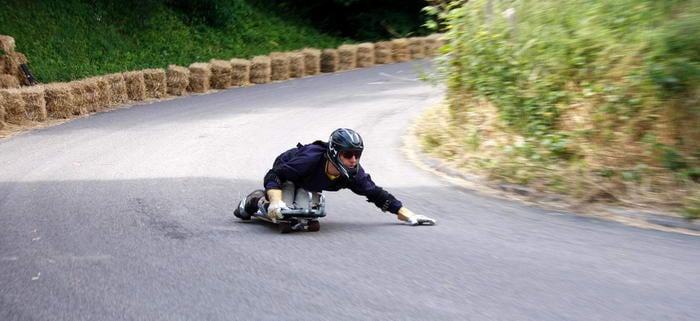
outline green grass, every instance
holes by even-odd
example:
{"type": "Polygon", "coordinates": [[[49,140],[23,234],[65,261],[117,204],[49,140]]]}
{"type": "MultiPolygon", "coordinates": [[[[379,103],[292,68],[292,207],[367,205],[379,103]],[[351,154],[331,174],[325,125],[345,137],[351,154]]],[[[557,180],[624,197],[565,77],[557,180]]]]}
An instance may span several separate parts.
{"type": "Polygon", "coordinates": [[[154,0],[124,0],[116,4],[112,1],[46,0],[7,0],[0,3],[0,33],[14,37],[16,41],[16,50],[25,54],[28,58],[33,72],[40,82],[66,81],[97,75],[149,68],[165,68],[169,64],[187,66],[192,63],[218,59],[247,58],[276,51],[286,51],[305,47],[326,48],[336,47],[346,40],[325,35],[297,19],[282,17],[253,1],[231,1],[231,15],[225,24],[214,27],[186,16],[172,8],[154,0]]]}

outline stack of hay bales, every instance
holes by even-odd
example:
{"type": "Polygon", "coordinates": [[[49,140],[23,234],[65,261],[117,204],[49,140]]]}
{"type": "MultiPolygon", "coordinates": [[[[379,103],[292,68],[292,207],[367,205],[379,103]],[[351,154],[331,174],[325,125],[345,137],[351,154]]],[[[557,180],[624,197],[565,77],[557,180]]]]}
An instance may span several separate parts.
{"type": "Polygon", "coordinates": [[[304,71],[305,75],[315,75],[319,73],[321,68],[320,67],[320,63],[321,51],[317,49],[310,48],[306,48],[301,51],[304,57],[304,71]]]}
{"type": "Polygon", "coordinates": [[[145,86],[146,98],[162,98],[167,96],[167,83],[165,70],[159,68],[155,69],[147,69],[143,70],[144,82],[145,86]]]}
{"type": "Polygon", "coordinates": [[[46,110],[49,117],[54,118],[71,118],[74,114],[74,100],[70,85],[65,83],[52,83],[44,86],[44,95],[46,103],[46,110]]]}
{"type": "Polygon", "coordinates": [[[292,52],[288,54],[289,64],[289,76],[292,78],[300,78],[305,76],[304,59],[304,55],[300,52],[292,52]]]}
{"type": "Polygon", "coordinates": [[[391,41],[393,46],[392,51],[393,60],[397,62],[404,62],[409,61],[411,57],[410,52],[408,39],[400,38],[399,39],[395,39],[391,41]]]}
{"type": "Polygon", "coordinates": [[[171,95],[178,96],[182,96],[187,94],[187,87],[189,83],[190,73],[189,69],[181,66],[173,65],[169,65],[167,72],[167,93],[171,95]]]}
{"type": "Polygon", "coordinates": [[[421,37],[413,37],[408,39],[409,44],[410,58],[413,59],[422,59],[426,57],[425,52],[425,38],[421,37]]]}
{"type": "Polygon", "coordinates": [[[210,64],[206,63],[194,63],[189,66],[190,74],[189,83],[187,88],[188,92],[199,93],[203,93],[209,91],[210,85],[210,80],[212,73],[210,64]]]}
{"type": "Polygon", "coordinates": [[[357,45],[350,45],[346,44],[342,45],[338,48],[338,66],[337,71],[342,71],[354,69],[356,68],[357,45]]]}
{"type": "Polygon", "coordinates": [[[113,74],[109,74],[103,77],[107,83],[110,88],[111,95],[111,99],[108,105],[110,106],[114,106],[126,103],[129,99],[128,94],[126,82],[123,74],[119,73],[115,73],[113,74]]]}
{"type": "Polygon", "coordinates": [[[321,54],[321,72],[330,73],[334,72],[338,70],[339,58],[337,49],[324,49],[321,54]]]}
{"type": "Polygon", "coordinates": [[[223,60],[212,59],[210,60],[211,70],[211,87],[215,89],[225,89],[231,87],[232,69],[231,62],[223,60]]]}
{"type": "Polygon", "coordinates": [[[271,67],[271,81],[281,81],[290,79],[289,63],[289,59],[287,53],[276,52],[270,53],[271,67]]]}
{"type": "Polygon", "coordinates": [[[270,57],[266,56],[256,56],[251,60],[250,77],[250,82],[254,84],[263,84],[271,82],[271,62],[270,57]]]}
{"type": "Polygon", "coordinates": [[[360,68],[370,67],[375,65],[375,58],[374,45],[371,43],[362,43],[357,46],[357,67],[360,68]]]}
{"type": "Polygon", "coordinates": [[[144,75],[144,71],[131,71],[123,74],[124,79],[126,84],[128,98],[132,101],[141,101],[145,100],[146,96],[146,88],[144,75]]]}
{"type": "Polygon", "coordinates": [[[12,37],[4,35],[0,35],[0,49],[5,53],[0,56],[0,88],[17,88],[21,85],[29,85],[19,65],[28,63],[27,57],[23,54],[15,51],[15,41],[12,37]]]}
{"type": "Polygon", "coordinates": [[[241,87],[239,86],[244,86],[249,84],[251,64],[250,60],[241,59],[237,59],[235,58],[230,60],[230,62],[232,69],[231,85],[241,87]]]}
{"type": "Polygon", "coordinates": [[[394,62],[393,57],[393,46],[391,42],[387,41],[378,42],[374,45],[375,59],[375,64],[388,64],[394,62]]]}

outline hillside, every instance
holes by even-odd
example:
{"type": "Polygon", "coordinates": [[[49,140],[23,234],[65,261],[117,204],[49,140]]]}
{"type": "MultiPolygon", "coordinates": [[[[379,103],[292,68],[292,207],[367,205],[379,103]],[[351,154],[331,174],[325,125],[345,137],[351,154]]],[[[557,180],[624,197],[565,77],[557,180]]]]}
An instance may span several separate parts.
{"type": "Polygon", "coordinates": [[[212,59],[249,58],[255,55],[302,48],[308,46],[317,48],[336,47],[344,41],[322,33],[300,19],[280,15],[278,11],[261,1],[149,1],[133,0],[117,1],[99,0],[91,1],[69,0],[62,1],[40,0],[7,0],[0,3],[0,33],[14,37],[16,41],[16,50],[25,54],[36,78],[41,82],[66,81],[90,76],[148,68],[164,68],[169,64],[188,65],[192,63],[212,59]]]}

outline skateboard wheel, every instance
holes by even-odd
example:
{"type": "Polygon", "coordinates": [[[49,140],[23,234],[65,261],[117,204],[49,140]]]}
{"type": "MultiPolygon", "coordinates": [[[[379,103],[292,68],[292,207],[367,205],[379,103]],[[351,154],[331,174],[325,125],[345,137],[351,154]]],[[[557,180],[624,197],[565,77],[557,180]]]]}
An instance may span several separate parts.
{"type": "Polygon", "coordinates": [[[278,224],[278,229],[280,233],[284,234],[292,232],[292,228],[291,224],[287,222],[283,222],[278,224]]]}
{"type": "Polygon", "coordinates": [[[311,232],[316,232],[320,230],[320,222],[318,221],[312,221],[308,222],[308,231],[311,232]]]}

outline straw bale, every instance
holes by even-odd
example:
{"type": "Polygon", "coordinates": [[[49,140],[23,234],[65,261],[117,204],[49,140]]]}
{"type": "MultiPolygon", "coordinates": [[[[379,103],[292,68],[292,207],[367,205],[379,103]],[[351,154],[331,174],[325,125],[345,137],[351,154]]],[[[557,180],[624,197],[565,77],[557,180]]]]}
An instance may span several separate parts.
{"type": "Polygon", "coordinates": [[[142,101],[146,99],[146,88],[144,75],[143,71],[131,71],[123,74],[124,79],[126,84],[128,98],[132,101],[142,101]]]}
{"type": "Polygon", "coordinates": [[[122,73],[116,73],[114,74],[109,74],[104,76],[105,80],[108,84],[110,88],[111,94],[111,100],[109,104],[111,106],[123,104],[129,100],[126,82],[122,73]]]}
{"type": "Polygon", "coordinates": [[[232,67],[230,62],[225,60],[219,60],[213,59],[210,61],[212,74],[210,82],[212,88],[219,89],[225,89],[231,86],[232,71],[232,67]]]}
{"type": "Polygon", "coordinates": [[[243,59],[237,59],[235,58],[230,60],[232,68],[232,72],[231,85],[234,86],[243,86],[249,84],[250,73],[251,65],[251,61],[243,59]]]}
{"type": "Polygon", "coordinates": [[[94,112],[99,111],[100,107],[100,93],[98,83],[96,78],[88,78],[79,81],[81,86],[82,103],[82,107],[88,112],[94,112]]]}
{"type": "Polygon", "coordinates": [[[411,59],[422,59],[426,57],[425,52],[425,38],[423,37],[412,37],[408,39],[409,45],[409,50],[411,59]]]}
{"type": "Polygon", "coordinates": [[[0,50],[2,50],[6,52],[13,52],[15,49],[15,40],[13,37],[5,35],[0,35],[0,50]]]}
{"type": "Polygon", "coordinates": [[[350,70],[356,68],[357,45],[350,45],[346,44],[342,45],[338,48],[338,57],[339,55],[337,71],[350,70]]]}
{"type": "Polygon", "coordinates": [[[88,113],[86,92],[85,85],[83,80],[76,80],[68,83],[73,97],[72,114],[75,115],[82,115],[88,113]]]}
{"type": "Polygon", "coordinates": [[[321,51],[317,49],[310,48],[306,48],[301,51],[304,56],[304,71],[306,75],[314,75],[320,73],[320,63],[321,51]]]}
{"type": "Polygon", "coordinates": [[[158,69],[147,69],[143,70],[144,80],[146,91],[146,98],[162,98],[167,96],[167,88],[166,73],[164,69],[156,68],[158,69]]]}
{"type": "Polygon", "coordinates": [[[199,93],[203,93],[209,91],[211,78],[212,75],[210,63],[194,63],[189,66],[190,73],[189,82],[187,89],[190,92],[199,93]]]}
{"type": "Polygon", "coordinates": [[[181,66],[173,65],[169,65],[167,72],[167,88],[168,94],[176,96],[182,96],[187,94],[187,87],[189,83],[190,71],[189,69],[181,66]]]}
{"type": "Polygon", "coordinates": [[[394,61],[399,62],[404,62],[409,61],[411,57],[408,40],[404,38],[397,39],[393,39],[391,42],[393,46],[392,53],[394,61]]]}
{"type": "Polygon", "coordinates": [[[437,53],[440,47],[444,46],[444,41],[442,38],[443,34],[432,34],[425,38],[425,50],[427,55],[433,55],[437,53]]]}
{"type": "Polygon", "coordinates": [[[394,62],[392,49],[393,47],[392,43],[388,41],[381,41],[374,44],[375,60],[375,64],[388,64],[394,62]]]}
{"type": "Polygon", "coordinates": [[[364,43],[357,45],[357,57],[356,59],[358,68],[370,67],[375,65],[375,60],[374,45],[371,43],[364,43]]]}
{"type": "Polygon", "coordinates": [[[66,83],[53,83],[44,85],[44,95],[46,103],[46,108],[48,116],[54,118],[70,118],[74,113],[73,107],[74,103],[74,100],[70,85],[66,83]]]}
{"type": "Polygon", "coordinates": [[[271,66],[271,81],[280,81],[290,79],[289,60],[288,55],[285,53],[277,52],[273,52],[270,54],[271,66]]]}
{"type": "Polygon", "coordinates": [[[0,88],[18,88],[20,87],[20,83],[18,79],[15,76],[7,74],[0,74],[0,88]]]}
{"type": "Polygon", "coordinates": [[[338,70],[339,59],[338,54],[338,50],[334,49],[324,49],[321,54],[321,72],[325,73],[334,72],[338,70]]]}
{"type": "Polygon", "coordinates": [[[304,55],[299,52],[288,52],[289,66],[289,76],[292,78],[297,78],[304,77],[305,73],[304,66],[304,55]]]}
{"type": "Polygon", "coordinates": [[[97,112],[102,111],[107,109],[111,106],[112,102],[112,93],[110,84],[104,76],[100,76],[86,79],[95,83],[95,87],[94,106],[92,106],[92,109],[97,112]]]}
{"type": "Polygon", "coordinates": [[[31,121],[37,121],[42,122],[47,120],[47,116],[46,103],[44,94],[44,90],[43,86],[32,86],[28,87],[24,87],[20,89],[20,92],[25,104],[25,110],[27,119],[31,121]]]}
{"type": "Polygon", "coordinates": [[[18,80],[24,78],[24,76],[19,65],[29,63],[25,55],[21,53],[17,52],[9,52],[2,56],[3,63],[4,67],[4,72],[0,72],[1,73],[9,74],[14,76],[18,78],[18,80]]]}
{"type": "Polygon", "coordinates": [[[270,57],[266,56],[257,56],[252,59],[251,63],[250,74],[250,82],[254,84],[260,84],[269,83],[271,80],[271,61],[270,57]]]}
{"type": "Polygon", "coordinates": [[[4,99],[2,94],[0,94],[0,130],[2,130],[5,126],[5,116],[6,114],[4,105],[3,100],[4,99]]]}
{"type": "Polygon", "coordinates": [[[0,94],[2,97],[0,101],[4,108],[5,114],[4,118],[6,123],[16,124],[20,125],[26,123],[28,120],[25,107],[26,104],[22,98],[21,94],[20,89],[16,89],[0,89],[0,94]]]}

